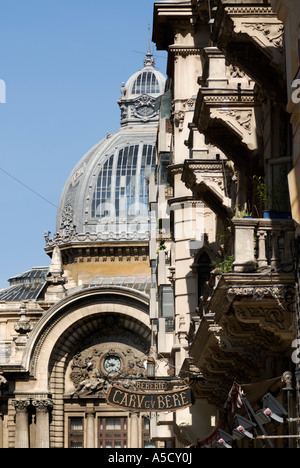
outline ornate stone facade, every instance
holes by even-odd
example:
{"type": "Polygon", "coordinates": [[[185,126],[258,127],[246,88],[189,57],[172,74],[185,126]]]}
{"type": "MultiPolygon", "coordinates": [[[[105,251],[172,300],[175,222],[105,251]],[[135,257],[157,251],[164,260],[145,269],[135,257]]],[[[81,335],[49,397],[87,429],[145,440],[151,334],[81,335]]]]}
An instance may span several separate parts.
{"type": "MultiPolygon", "coordinates": [[[[51,259],[50,268],[37,268],[11,279],[11,286],[0,293],[0,447],[15,448],[141,448],[145,446],[165,446],[164,440],[153,440],[150,431],[150,416],[147,412],[140,415],[114,408],[106,401],[108,391],[115,383],[126,389],[133,389],[137,381],[147,382],[147,361],[152,354],[156,328],[151,322],[149,312],[149,293],[153,280],[149,266],[149,251],[148,242],[151,225],[147,210],[148,190],[146,179],[154,168],[154,151],[158,121],[156,101],[164,90],[165,78],[155,67],[153,56],[149,51],[142,68],[122,88],[122,95],[119,101],[121,112],[121,129],[113,135],[108,135],[79,162],[70,176],[62,195],[57,215],[57,231],[51,239],[49,231],[45,233],[46,251],[51,259]],[[106,209],[109,203],[113,210],[106,209]]],[[[157,357],[154,368],[157,376],[169,378],[169,362],[157,357]]]]}
{"type": "MultiPolygon", "coordinates": [[[[169,148],[168,182],[173,189],[172,198],[167,200],[170,219],[171,241],[166,243],[171,261],[164,264],[168,273],[158,278],[169,278],[173,294],[175,321],[175,335],[170,353],[183,376],[189,376],[197,403],[190,412],[189,429],[198,436],[198,446],[215,445],[219,427],[229,422],[223,414],[234,382],[267,389],[267,382],[280,379],[284,371],[295,372],[292,355],[295,336],[295,260],[294,254],[295,222],[299,196],[295,192],[292,218],[288,190],[288,175],[292,167],[292,155],[298,151],[296,126],[293,134],[289,114],[286,110],[292,73],[288,69],[292,48],[295,73],[300,63],[295,58],[296,37],[290,33],[292,7],[284,1],[271,2],[246,0],[242,2],[223,0],[199,2],[193,0],[181,3],[159,2],[155,5],[154,39],[159,49],[168,50],[169,58],[168,68],[173,99],[171,104],[172,142],[169,148]],[[211,432],[203,414],[204,405],[212,418],[219,409],[219,422],[211,432]],[[197,248],[193,249],[196,227],[201,224],[202,234],[198,239],[197,248]],[[186,113],[181,103],[193,100],[193,104],[186,113]],[[191,207],[203,202],[202,212],[193,212],[191,207]]],[[[163,297],[158,294],[157,310],[161,310],[163,297]]],[[[286,405],[285,393],[278,390],[278,396],[286,405]]],[[[158,154],[167,151],[165,145],[158,146],[158,154]]],[[[158,281],[157,291],[163,290],[165,283],[158,281]]],[[[258,398],[250,402],[258,408],[260,402],[258,398]]],[[[161,188],[158,187],[158,211],[161,188]]],[[[285,428],[281,428],[277,434],[285,434],[285,428]]],[[[161,171],[158,155],[157,173],[161,171]]],[[[296,416],[295,406],[289,410],[296,416]]],[[[160,257],[157,268],[161,272],[160,257]]],[[[291,113],[295,108],[290,101],[291,113]]],[[[246,442],[237,445],[247,447],[246,442]]]]}
{"type": "MultiPolygon", "coordinates": [[[[299,407],[292,398],[294,388],[299,394],[299,244],[295,239],[299,234],[299,104],[299,20],[297,0],[242,0],[155,2],[153,39],[158,49],[168,51],[168,81],[155,69],[153,56],[148,51],[143,68],[121,86],[121,129],[114,135],[109,134],[78,163],[69,178],[61,198],[55,236],[45,233],[46,251],[52,259],[50,268],[31,271],[12,279],[11,287],[0,296],[0,331],[0,447],[113,447],[199,447],[216,446],[221,429],[234,432],[234,416],[245,409],[245,396],[254,413],[260,411],[265,393],[270,392],[293,419],[299,417],[299,407]],[[151,369],[153,383],[161,382],[164,390],[187,386],[194,394],[194,404],[179,411],[142,414],[110,406],[106,398],[113,386],[132,392],[148,385],[147,376],[151,369]],[[143,198],[143,210],[134,211],[136,197],[143,198]]],[[[287,446],[287,436],[298,429],[285,415],[284,423],[271,427],[275,447],[287,446]]],[[[237,437],[229,439],[238,448],[259,447],[258,437],[248,440],[237,437]]]]}

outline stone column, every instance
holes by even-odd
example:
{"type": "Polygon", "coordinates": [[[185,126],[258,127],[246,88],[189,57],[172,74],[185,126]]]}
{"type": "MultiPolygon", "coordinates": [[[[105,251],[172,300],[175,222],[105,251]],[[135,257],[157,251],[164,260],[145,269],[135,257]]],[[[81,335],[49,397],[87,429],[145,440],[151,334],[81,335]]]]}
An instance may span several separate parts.
{"type": "Polygon", "coordinates": [[[94,408],[87,408],[86,411],[87,424],[86,427],[86,448],[90,449],[94,449],[95,447],[95,412],[94,408]]]}
{"type": "Polygon", "coordinates": [[[17,399],[12,401],[12,405],[15,407],[16,413],[16,417],[15,448],[22,449],[29,448],[29,432],[28,411],[28,407],[30,404],[30,399],[17,399]]]}
{"type": "Polygon", "coordinates": [[[38,448],[46,449],[50,448],[50,429],[49,412],[52,408],[53,404],[52,400],[48,399],[32,399],[32,404],[36,409],[36,438],[35,447],[38,448]]]}
{"type": "Polygon", "coordinates": [[[258,265],[260,268],[268,266],[268,262],[266,256],[266,244],[267,232],[264,230],[259,229],[258,232],[258,265]]]}
{"type": "Polygon", "coordinates": [[[132,413],[131,418],[131,427],[130,436],[131,434],[130,441],[130,447],[128,448],[135,448],[135,449],[139,448],[139,432],[140,434],[139,425],[139,415],[136,413],[132,413]]]}

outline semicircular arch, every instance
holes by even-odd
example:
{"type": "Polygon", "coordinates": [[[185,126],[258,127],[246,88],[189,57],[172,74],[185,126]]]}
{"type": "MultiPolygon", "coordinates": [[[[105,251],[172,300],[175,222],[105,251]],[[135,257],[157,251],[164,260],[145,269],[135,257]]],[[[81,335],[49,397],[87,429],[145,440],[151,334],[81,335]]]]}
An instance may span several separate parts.
{"type": "Polygon", "coordinates": [[[63,353],[67,354],[74,346],[76,342],[96,330],[103,318],[109,316],[122,321],[124,328],[133,331],[147,341],[150,340],[149,300],[147,295],[125,288],[92,288],[65,298],[50,309],[39,322],[31,334],[23,360],[23,366],[35,380],[34,391],[49,392],[50,365],[54,355],[59,356],[63,353]]]}

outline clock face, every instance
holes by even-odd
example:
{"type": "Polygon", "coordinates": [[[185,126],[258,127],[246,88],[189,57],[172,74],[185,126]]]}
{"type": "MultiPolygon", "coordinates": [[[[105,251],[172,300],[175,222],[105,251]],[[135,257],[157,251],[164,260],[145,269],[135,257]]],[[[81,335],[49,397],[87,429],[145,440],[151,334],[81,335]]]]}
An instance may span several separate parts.
{"type": "Polygon", "coordinates": [[[107,372],[112,373],[117,373],[121,368],[121,361],[119,357],[117,356],[109,356],[105,359],[104,363],[104,367],[107,372]]]}

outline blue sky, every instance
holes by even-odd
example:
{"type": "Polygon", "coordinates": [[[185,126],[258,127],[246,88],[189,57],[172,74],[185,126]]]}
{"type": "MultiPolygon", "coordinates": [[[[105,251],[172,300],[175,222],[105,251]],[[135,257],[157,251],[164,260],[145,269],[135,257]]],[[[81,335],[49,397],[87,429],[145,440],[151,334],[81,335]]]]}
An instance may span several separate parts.
{"type": "MultiPolygon", "coordinates": [[[[47,266],[50,258],[44,252],[44,230],[55,232],[56,208],[64,185],[72,169],[83,155],[109,132],[115,132],[120,126],[120,112],[116,102],[119,98],[122,83],[143,66],[143,59],[148,47],[148,23],[152,27],[154,2],[150,0],[116,0],[108,2],[97,0],[0,0],[1,11],[0,22],[0,79],[6,83],[6,103],[0,103],[0,214],[1,218],[0,241],[0,289],[7,286],[7,279],[34,266],[47,266]]],[[[155,52],[157,68],[165,74],[166,68],[166,57],[164,52],[155,52]]]]}

